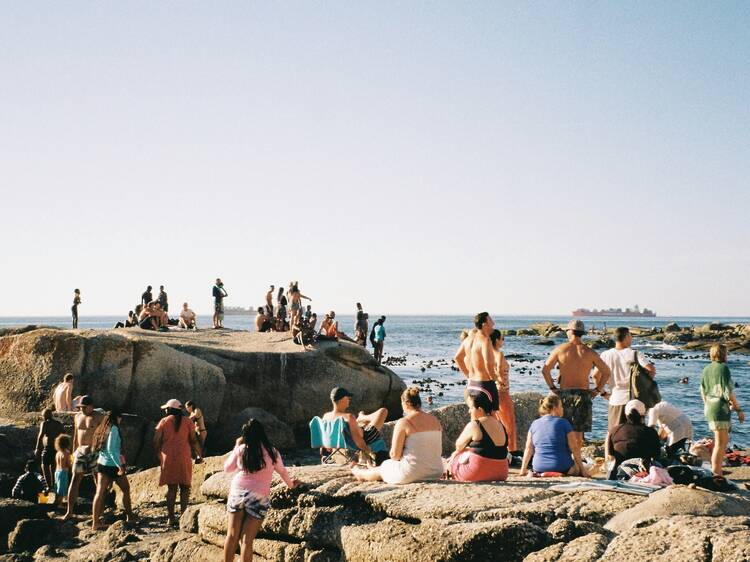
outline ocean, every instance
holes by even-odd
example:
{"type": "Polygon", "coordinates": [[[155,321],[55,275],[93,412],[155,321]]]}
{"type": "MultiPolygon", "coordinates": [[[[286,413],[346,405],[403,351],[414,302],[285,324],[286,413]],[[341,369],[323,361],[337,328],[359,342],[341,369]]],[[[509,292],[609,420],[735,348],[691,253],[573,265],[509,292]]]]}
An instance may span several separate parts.
{"type": "MultiPolygon", "coordinates": [[[[463,392],[462,375],[451,368],[451,360],[459,344],[459,335],[462,329],[471,327],[472,316],[394,316],[387,317],[386,326],[385,357],[405,358],[403,362],[390,367],[409,385],[414,384],[425,389],[424,394],[433,396],[433,408],[461,401],[463,392]],[[425,383],[426,377],[436,382],[425,383]]],[[[688,351],[658,342],[636,339],[635,348],[653,359],[657,370],[657,378],[663,398],[682,409],[693,422],[696,438],[710,435],[704,417],[699,387],[701,371],[708,362],[707,352],[688,351]],[[687,384],[680,382],[687,377],[687,384]]],[[[511,391],[534,391],[545,393],[546,389],[540,369],[552,348],[533,344],[539,338],[508,336],[503,350],[509,358],[511,391]]],[[[598,317],[583,319],[587,327],[617,326],[622,325],[652,327],[674,322],[682,326],[697,326],[713,321],[728,323],[750,323],[750,318],[710,318],[686,317],[628,318],[598,317]]],[[[750,412],[750,355],[730,353],[728,364],[737,387],[736,394],[741,405],[750,412]]],[[[493,316],[498,329],[520,329],[534,323],[548,321],[564,325],[570,318],[566,316],[493,316]]],[[[69,317],[0,317],[0,328],[31,324],[70,327],[69,317]]],[[[594,402],[593,432],[588,436],[599,440],[605,436],[607,419],[605,399],[597,398],[594,402]]],[[[750,446],[750,421],[740,425],[735,418],[730,443],[745,447],[750,446]]],[[[107,329],[123,318],[117,317],[84,317],[79,320],[79,328],[107,329]]],[[[254,316],[225,316],[225,327],[246,330],[254,330],[254,316]]],[[[340,329],[349,335],[353,334],[354,316],[338,316],[340,329]]],[[[199,316],[199,326],[211,326],[211,317],[199,316]]],[[[371,322],[377,316],[371,313],[371,322]]]]}

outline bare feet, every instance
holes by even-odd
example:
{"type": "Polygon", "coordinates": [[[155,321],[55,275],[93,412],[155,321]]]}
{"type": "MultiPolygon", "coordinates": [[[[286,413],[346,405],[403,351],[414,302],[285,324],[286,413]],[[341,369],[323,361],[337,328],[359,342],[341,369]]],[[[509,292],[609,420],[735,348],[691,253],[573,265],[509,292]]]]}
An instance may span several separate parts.
{"type": "Polygon", "coordinates": [[[106,524],[105,526],[100,520],[98,521],[93,521],[92,524],[92,530],[94,531],[98,531],[103,529],[106,528],[106,524]]]}

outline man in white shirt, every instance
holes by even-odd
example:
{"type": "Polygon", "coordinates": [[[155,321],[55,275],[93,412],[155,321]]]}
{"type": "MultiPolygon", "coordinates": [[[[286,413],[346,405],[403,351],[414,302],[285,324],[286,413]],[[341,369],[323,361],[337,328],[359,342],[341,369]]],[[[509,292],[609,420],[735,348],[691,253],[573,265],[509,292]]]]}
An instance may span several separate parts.
{"type": "Polygon", "coordinates": [[[180,313],[179,318],[179,327],[186,329],[197,329],[196,317],[195,313],[189,308],[188,303],[183,303],[183,307],[180,313]]]}
{"type": "Polygon", "coordinates": [[[665,401],[661,401],[648,410],[646,425],[653,427],[658,427],[660,439],[667,439],[667,456],[675,455],[680,449],[687,450],[687,441],[693,439],[693,428],[692,423],[688,417],[677,407],[665,401]]]}
{"type": "Polygon", "coordinates": [[[609,385],[610,393],[608,397],[609,401],[608,412],[608,433],[616,426],[625,422],[625,406],[630,399],[630,368],[637,354],[638,361],[653,377],[656,373],[655,366],[644,357],[642,353],[637,353],[630,347],[632,343],[632,336],[627,327],[620,327],[615,330],[615,348],[604,351],[601,355],[602,360],[610,369],[613,375],[606,381],[598,369],[593,373],[597,388],[603,388],[605,384],[609,385]]]}

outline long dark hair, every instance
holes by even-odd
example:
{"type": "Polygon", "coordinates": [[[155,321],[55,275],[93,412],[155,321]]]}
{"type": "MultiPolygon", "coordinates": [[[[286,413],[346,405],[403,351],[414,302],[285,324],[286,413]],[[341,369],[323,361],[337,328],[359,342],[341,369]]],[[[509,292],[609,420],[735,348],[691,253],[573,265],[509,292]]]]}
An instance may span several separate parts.
{"type": "Polygon", "coordinates": [[[113,409],[108,412],[102,422],[95,431],[93,439],[94,450],[99,450],[104,446],[112,427],[117,427],[120,434],[121,444],[122,446],[122,432],[120,431],[119,418],[123,415],[118,409],[113,409]]]}
{"type": "Polygon", "coordinates": [[[271,458],[272,462],[276,463],[276,457],[277,453],[269,439],[262,424],[257,420],[251,418],[242,428],[242,439],[245,445],[242,455],[242,466],[243,470],[250,473],[258,471],[266,467],[263,452],[264,448],[271,458]]]}
{"type": "Polygon", "coordinates": [[[183,416],[182,410],[177,408],[166,408],[167,415],[172,415],[175,420],[174,425],[175,423],[175,432],[179,431],[183,416]]]}

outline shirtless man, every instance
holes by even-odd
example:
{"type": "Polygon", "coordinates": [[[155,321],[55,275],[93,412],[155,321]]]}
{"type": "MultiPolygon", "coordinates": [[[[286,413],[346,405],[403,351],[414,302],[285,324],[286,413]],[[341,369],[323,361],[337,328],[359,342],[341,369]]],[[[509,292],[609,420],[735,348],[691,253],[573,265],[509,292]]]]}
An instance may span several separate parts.
{"type": "MultiPolygon", "coordinates": [[[[345,431],[360,451],[369,451],[370,445],[378,439],[382,439],[380,432],[388,414],[387,408],[381,408],[370,414],[365,414],[360,411],[357,417],[347,411],[350,404],[350,399],[353,395],[346,389],[342,387],[335,387],[330,394],[333,409],[323,415],[322,419],[326,421],[333,421],[342,416],[347,424],[345,431]]],[[[375,461],[378,466],[389,457],[386,451],[375,453],[375,461]]]]}
{"type": "Polygon", "coordinates": [[[64,377],[63,382],[56,387],[53,393],[53,403],[57,412],[68,412],[73,410],[72,403],[73,376],[71,373],[67,373],[64,377]]]}
{"type": "Polygon", "coordinates": [[[266,308],[267,314],[269,318],[273,318],[273,294],[275,290],[274,285],[270,285],[270,288],[266,295],[266,308]]]}
{"type": "Polygon", "coordinates": [[[475,328],[470,331],[462,342],[454,358],[460,370],[469,380],[467,387],[467,393],[473,393],[480,392],[485,394],[490,398],[494,412],[499,411],[499,399],[497,383],[497,370],[495,364],[495,353],[489,336],[494,331],[494,322],[488,312],[481,312],[475,316],[474,321],[475,328]]]}
{"type": "Polygon", "coordinates": [[[56,438],[63,432],[63,424],[53,417],[53,411],[46,407],[43,411],[43,421],[41,422],[37,439],[35,452],[35,456],[41,467],[43,476],[48,489],[54,489],[55,456],[56,454],[54,443],[56,438]]]}
{"type": "Polygon", "coordinates": [[[67,509],[64,520],[72,518],[79,491],[81,481],[86,474],[93,474],[98,458],[98,451],[93,451],[92,446],[95,432],[104,419],[104,414],[94,411],[92,396],[84,395],[76,403],[77,413],[74,420],[73,451],[73,474],[68,492],[67,509]]]}
{"type": "Polygon", "coordinates": [[[552,392],[559,395],[563,403],[564,416],[573,426],[573,434],[577,449],[574,453],[579,455],[583,444],[584,433],[592,430],[592,398],[600,394],[604,388],[597,387],[593,389],[589,389],[589,378],[592,368],[596,368],[605,382],[611,375],[611,371],[598,354],[580,340],[586,331],[582,320],[572,319],[567,326],[566,333],[569,341],[555,348],[545,363],[542,372],[545,381],[552,392]],[[557,366],[559,370],[559,388],[555,386],[550,372],[557,366]]]}

